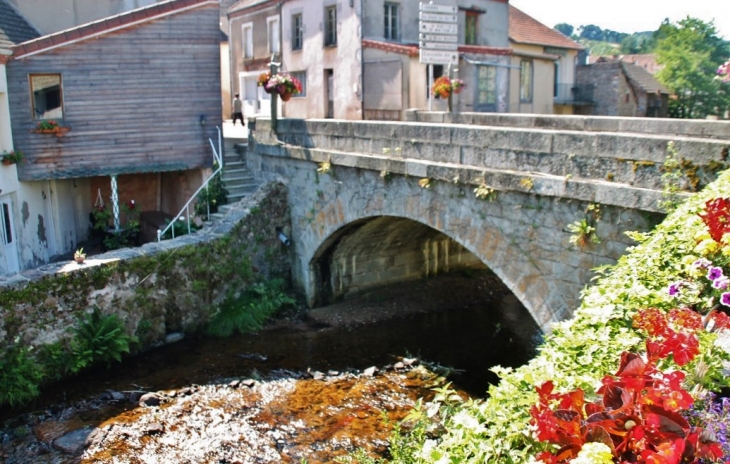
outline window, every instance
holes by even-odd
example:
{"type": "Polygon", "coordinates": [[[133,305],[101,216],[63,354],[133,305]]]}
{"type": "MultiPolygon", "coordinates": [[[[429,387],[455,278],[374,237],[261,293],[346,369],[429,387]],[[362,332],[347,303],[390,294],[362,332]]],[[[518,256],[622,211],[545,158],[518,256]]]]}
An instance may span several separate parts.
{"type": "Polygon", "coordinates": [[[244,58],[253,58],[253,46],[252,23],[248,23],[243,25],[242,26],[242,54],[244,58]]]}
{"type": "Polygon", "coordinates": [[[399,36],[399,20],[398,15],[399,11],[398,4],[392,3],[384,3],[384,38],[388,40],[398,40],[399,36]]]}
{"type": "Polygon", "coordinates": [[[471,11],[466,11],[465,22],[465,35],[464,44],[469,45],[477,45],[478,29],[478,19],[479,13],[471,11]]]}
{"type": "Polygon", "coordinates": [[[493,66],[478,65],[477,68],[477,92],[475,104],[475,110],[478,112],[493,112],[497,111],[497,96],[496,73],[496,68],[493,66]]]}
{"type": "Polygon", "coordinates": [[[299,93],[294,95],[293,97],[297,98],[298,97],[302,97],[306,96],[307,83],[306,82],[306,71],[297,71],[293,72],[290,72],[289,74],[300,81],[302,86],[302,91],[299,93]]]}
{"type": "Polygon", "coordinates": [[[268,54],[278,54],[280,50],[280,35],[279,20],[278,16],[277,16],[267,18],[267,28],[268,50],[268,54]]]}
{"type": "Polygon", "coordinates": [[[302,18],[302,14],[296,14],[292,16],[292,35],[291,46],[292,50],[301,50],[303,46],[303,39],[302,18]]]}
{"type": "Polygon", "coordinates": [[[61,74],[37,74],[35,75],[30,75],[30,85],[34,119],[63,119],[63,105],[61,79],[61,74]]]}
{"type": "Polygon", "coordinates": [[[532,86],[533,72],[532,61],[528,60],[522,60],[520,66],[520,101],[524,103],[528,103],[532,102],[532,86]]]}
{"type": "Polygon", "coordinates": [[[337,44],[337,14],[336,5],[325,7],[324,37],[324,46],[332,46],[337,44]]]}

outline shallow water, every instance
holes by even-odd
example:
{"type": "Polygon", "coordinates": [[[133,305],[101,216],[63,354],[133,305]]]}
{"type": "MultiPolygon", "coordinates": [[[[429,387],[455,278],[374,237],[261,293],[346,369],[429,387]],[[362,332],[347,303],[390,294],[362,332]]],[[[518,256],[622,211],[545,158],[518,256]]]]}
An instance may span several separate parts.
{"type": "MultiPolygon", "coordinates": [[[[63,434],[87,426],[115,429],[129,427],[125,440],[115,441],[113,434],[86,456],[83,462],[153,462],[129,456],[164,455],[179,462],[247,462],[245,453],[259,455],[260,462],[325,462],[361,446],[376,454],[383,454],[390,427],[408,412],[418,397],[427,396],[437,378],[426,370],[393,372],[370,377],[354,373],[370,366],[387,367],[402,357],[417,357],[430,367],[449,366],[454,386],[472,396],[484,396],[489,384],[498,380],[487,368],[494,365],[519,366],[531,358],[540,332],[527,311],[509,294],[498,292],[499,298],[468,298],[454,302],[455,307],[354,327],[318,327],[302,323],[254,334],[223,339],[189,339],[148,352],[107,370],[93,371],[45,389],[43,399],[26,410],[34,414],[5,413],[6,425],[15,430],[27,423],[32,433],[25,438],[6,432],[0,453],[10,463],[33,462],[82,462],[54,449],[52,442],[63,434]],[[192,438],[181,438],[178,445],[163,449],[160,438],[139,432],[151,410],[126,401],[78,406],[76,402],[97,397],[108,389],[116,392],[173,390],[197,385],[204,403],[195,409],[202,418],[232,416],[229,430],[243,430],[250,426],[253,438],[247,441],[229,437],[225,444],[210,450],[211,456],[198,456],[203,444],[186,451],[184,442],[195,443],[192,438]],[[229,380],[248,378],[276,379],[271,383],[261,382],[251,389],[229,389],[229,380]],[[227,410],[227,402],[240,400],[246,402],[248,415],[227,410]],[[257,388],[272,389],[274,397],[262,403],[257,388]],[[312,380],[305,372],[331,372],[322,380],[312,380]],[[271,449],[253,451],[253,443],[263,446],[269,442],[271,449]],[[283,391],[276,382],[291,382],[283,391]],[[267,460],[263,458],[269,451],[278,457],[267,460]],[[22,457],[23,446],[27,448],[28,460],[22,457]],[[388,427],[383,420],[386,416],[392,422],[388,427]],[[141,433],[137,442],[129,438],[141,433]]],[[[171,442],[174,429],[186,429],[184,425],[170,425],[162,435],[171,442]]],[[[167,401],[172,409],[182,400],[173,394],[167,401]]]]}

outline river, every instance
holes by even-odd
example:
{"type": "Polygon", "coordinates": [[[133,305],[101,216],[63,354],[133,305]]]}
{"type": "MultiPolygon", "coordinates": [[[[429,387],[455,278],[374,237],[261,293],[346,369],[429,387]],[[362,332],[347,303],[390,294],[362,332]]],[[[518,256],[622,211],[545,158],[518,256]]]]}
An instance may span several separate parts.
{"type": "Polygon", "coordinates": [[[392,424],[402,419],[420,397],[429,398],[433,387],[444,385],[446,375],[463,397],[484,396],[489,384],[498,380],[488,369],[492,365],[519,366],[531,358],[540,332],[529,314],[492,274],[452,276],[397,287],[310,313],[309,318],[279,321],[260,333],[221,339],[191,337],[137,356],[107,370],[95,370],[46,388],[42,399],[21,411],[1,412],[0,459],[10,464],[20,463],[287,462],[329,462],[359,447],[376,457],[384,454],[392,424]],[[154,391],[152,402],[160,405],[138,405],[141,394],[154,391]],[[382,315],[362,324],[362,316],[375,313],[382,315]]]}

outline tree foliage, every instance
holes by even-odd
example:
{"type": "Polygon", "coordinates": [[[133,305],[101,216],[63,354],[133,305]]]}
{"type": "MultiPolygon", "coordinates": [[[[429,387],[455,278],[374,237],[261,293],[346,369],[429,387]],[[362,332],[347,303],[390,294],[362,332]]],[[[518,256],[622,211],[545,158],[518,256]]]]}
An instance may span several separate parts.
{"type": "Polygon", "coordinates": [[[670,100],[669,113],[671,117],[682,118],[703,118],[709,115],[721,115],[730,108],[730,85],[715,78],[717,68],[730,56],[730,47],[717,35],[717,31],[712,22],[707,23],[689,16],[675,24],[665,21],[655,35],[657,39],[656,50],[658,62],[665,67],[657,73],[657,79],[670,89],[674,96],[670,100]]]}
{"type": "Polygon", "coordinates": [[[574,28],[572,25],[566,23],[559,23],[554,26],[554,29],[569,37],[573,36],[574,28]]]}

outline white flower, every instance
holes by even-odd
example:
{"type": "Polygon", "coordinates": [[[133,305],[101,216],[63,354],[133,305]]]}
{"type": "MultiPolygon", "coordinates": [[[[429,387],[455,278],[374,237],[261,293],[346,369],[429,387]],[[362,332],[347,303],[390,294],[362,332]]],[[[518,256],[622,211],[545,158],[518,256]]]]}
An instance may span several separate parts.
{"type": "Polygon", "coordinates": [[[613,456],[610,448],[603,443],[591,442],[589,443],[585,443],[578,454],[576,458],[571,460],[569,464],[613,464],[613,456]]]}

